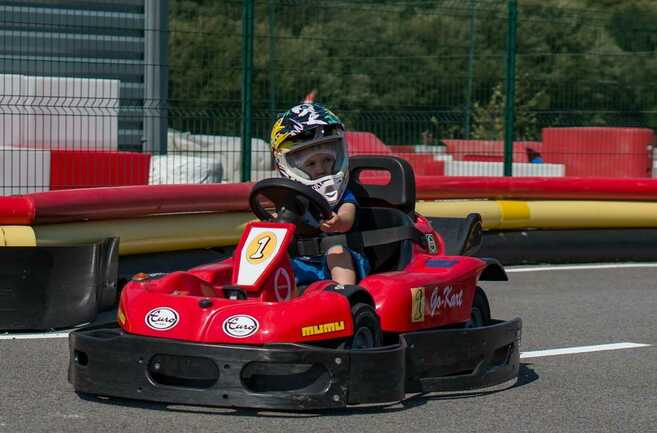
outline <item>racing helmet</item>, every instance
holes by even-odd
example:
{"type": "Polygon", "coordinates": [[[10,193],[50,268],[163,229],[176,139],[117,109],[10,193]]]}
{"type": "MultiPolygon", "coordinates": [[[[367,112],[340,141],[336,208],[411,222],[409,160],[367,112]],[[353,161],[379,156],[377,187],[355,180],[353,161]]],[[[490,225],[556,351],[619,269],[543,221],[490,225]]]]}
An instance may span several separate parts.
{"type": "Polygon", "coordinates": [[[337,205],[348,183],[348,156],[344,133],[344,126],[338,117],[328,109],[317,103],[303,103],[292,108],[278,117],[272,128],[271,137],[271,145],[275,163],[281,175],[310,187],[321,194],[331,206],[337,205]]]}

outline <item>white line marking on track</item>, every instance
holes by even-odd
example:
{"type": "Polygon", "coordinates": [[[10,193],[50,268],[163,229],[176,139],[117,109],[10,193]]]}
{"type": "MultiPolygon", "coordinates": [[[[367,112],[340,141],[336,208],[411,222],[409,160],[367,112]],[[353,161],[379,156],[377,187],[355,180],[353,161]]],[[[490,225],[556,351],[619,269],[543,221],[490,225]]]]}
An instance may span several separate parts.
{"type": "Polygon", "coordinates": [[[657,263],[625,263],[623,264],[603,264],[589,265],[585,264],[579,265],[558,265],[550,266],[528,267],[512,267],[506,268],[506,272],[524,272],[547,271],[578,270],[601,269],[635,268],[657,268],[657,263]]]}
{"type": "Polygon", "coordinates": [[[520,357],[522,359],[551,356],[570,354],[584,353],[601,351],[605,351],[636,348],[652,346],[649,344],[625,342],[621,343],[606,344],[591,346],[584,346],[556,349],[541,350],[526,352],[521,352],[520,357]]]}
{"type": "Polygon", "coordinates": [[[36,333],[24,333],[8,334],[4,334],[0,335],[0,340],[8,340],[31,339],[44,339],[63,338],[67,338],[71,331],[66,331],[64,332],[36,333]]]}

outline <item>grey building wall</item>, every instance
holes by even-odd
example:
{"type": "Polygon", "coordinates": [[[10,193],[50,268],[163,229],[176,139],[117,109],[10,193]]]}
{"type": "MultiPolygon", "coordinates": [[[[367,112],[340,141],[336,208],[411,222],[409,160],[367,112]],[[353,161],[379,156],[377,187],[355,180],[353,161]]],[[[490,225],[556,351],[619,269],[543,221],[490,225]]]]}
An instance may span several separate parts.
{"type": "Polygon", "coordinates": [[[45,76],[120,79],[119,149],[124,150],[141,150],[143,134],[144,66],[144,29],[145,23],[144,0],[0,0],[0,73],[45,76]]]}

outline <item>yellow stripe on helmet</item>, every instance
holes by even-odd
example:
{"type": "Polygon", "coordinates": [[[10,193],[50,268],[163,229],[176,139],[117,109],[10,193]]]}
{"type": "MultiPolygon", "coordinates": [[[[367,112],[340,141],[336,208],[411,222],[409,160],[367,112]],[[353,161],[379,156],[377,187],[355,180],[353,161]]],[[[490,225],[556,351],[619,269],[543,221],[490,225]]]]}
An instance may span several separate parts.
{"type": "Polygon", "coordinates": [[[273,126],[271,134],[271,140],[270,138],[272,150],[277,151],[290,134],[289,132],[284,132],[286,133],[281,132],[284,127],[283,124],[283,117],[279,118],[273,126]]]}

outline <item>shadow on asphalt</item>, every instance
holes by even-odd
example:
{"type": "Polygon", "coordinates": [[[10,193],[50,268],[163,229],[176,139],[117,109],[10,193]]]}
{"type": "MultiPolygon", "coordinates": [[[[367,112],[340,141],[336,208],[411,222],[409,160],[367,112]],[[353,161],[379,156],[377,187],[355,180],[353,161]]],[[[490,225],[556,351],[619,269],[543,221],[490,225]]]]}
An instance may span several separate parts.
{"type": "Polygon", "coordinates": [[[422,406],[431,401],[454,400],[487,396],[507,391],[524,386],[536,381],[539,377],[529,363],[521,363],[518,378],[515,382],[510,382],[483,390],[460,392],[420,394],[415,394],[399,402],[387,404],[331,409],[296,411],[280,411],[269,409],[245,409],[175,405],[117,398],[98,397],[85,394],[78,394],[82,400],[111,405],[152,410],[208,415],[227,415],[247,417],[294,418],[303,418],[325,416],[342,416],[399,412],[422,406]]]}

